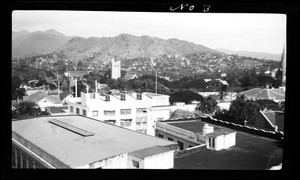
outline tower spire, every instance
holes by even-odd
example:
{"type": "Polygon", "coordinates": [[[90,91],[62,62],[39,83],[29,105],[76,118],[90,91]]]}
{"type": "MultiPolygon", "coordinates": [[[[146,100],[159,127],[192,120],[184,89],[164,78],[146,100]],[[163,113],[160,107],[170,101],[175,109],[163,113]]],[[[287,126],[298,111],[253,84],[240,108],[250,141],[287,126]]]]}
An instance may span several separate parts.
{"type": "Polygon", "coordinates": [[[286,46],[284,43],[283,50],[281,58],[281,62],[282,76],[282,85],[286,86],[285,85],[286,81],[286,46]]]}

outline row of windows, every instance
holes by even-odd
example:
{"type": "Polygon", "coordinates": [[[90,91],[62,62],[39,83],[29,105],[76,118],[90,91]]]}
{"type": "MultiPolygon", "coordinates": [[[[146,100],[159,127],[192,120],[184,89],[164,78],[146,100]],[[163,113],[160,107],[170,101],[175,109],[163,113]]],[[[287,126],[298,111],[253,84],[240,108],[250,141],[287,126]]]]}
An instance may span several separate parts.
{"type": "Polygon", "coordinates": [[[132,119],[121,119],[120,124],[121,127],[127,127],[131,126],[132,119]]]}
{"type": "MultiPolygon", "coordinates": [[[[184,143],[180,141],[177,141],[179,148],[179,150],[183,150],[184,148],[184,143]]],[[[160,138],[164,138],[164,135],[163,135],[159,133],[158,134],[159,139],[160,138]]],[[[166,138],[170,141],[174,141],[173,138],[170,137],[166,138]]],[[[191,145],[189,145],[189,148],[194,147],[191,145]]],[[[214,140],[213,142],[213,148],[214,146],[214,140]]]]}
{"type": "Polygon", "coordinates": [[[153,111],[170,111],[170,109],[168,108],[164,108],[160,109],[153,109],[153,111]]]}
{"type": "MultiPolygon", "coordinates": [[[[104,115],[106,116],[110,116],[115,115],[115,110],[104,110],[104,115]]],[[[122,115],[131,114],[131,109],[120,109],[120,114],[122,115]]],[[[137,115],[138,114],[146,113],[147,112],[146,108],[137,108],[136,111],[137,115]]],[[[98,115],[98,111],[96,110],[97,111],[92,111],[92,115],[93,117],[97,117],[98,115]]]]}
{"type": "Polygon", "coordinates": [[[146,125],[148,123],[144,122],[136,122],[137,127],[138,126],[142,125],[146,125]]]}
{"type": "MultiPolygon", "coordinates": [[[[104,115],[106,116],[110,116],[115,115],[115,110],[104,110],[104,115]]],[[[122,115],[131,114],[131,109],[120,109],[120,114],[122,115]]],[[[147,112],[146,108],[137,108],[136,111],[137,114],[142,114],[147,112]]],[[[93,117],[97,117],[98,115],[98,111],[96,110],[91,112],[93,117]]],[[[72,114],[74,111],[74,107],[72,106],[70,106],[70,110],[72,114]]],[[[76,108],[76,114],[80,114],[80,109],[78,108],[76,108]]],[[[83,110],[83,115],[86,116],[86,110],[83,110]]]]}
{"type": "Polygon", "coordinates": [[[12,146],[12,168],[24,168],[29,169],[34,168],[32,169],[39,168],[45,168],[44,166],[39,163],[34,159],[32,158],[27,154],[21,150],[12,146]]]}

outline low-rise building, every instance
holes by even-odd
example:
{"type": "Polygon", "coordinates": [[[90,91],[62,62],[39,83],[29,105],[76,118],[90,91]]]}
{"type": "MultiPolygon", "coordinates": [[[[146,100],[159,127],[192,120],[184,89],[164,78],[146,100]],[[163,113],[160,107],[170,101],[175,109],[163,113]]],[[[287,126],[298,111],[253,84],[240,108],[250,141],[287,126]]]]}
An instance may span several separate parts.
{"type": "Polygon", "coordinates": [[[284,112],[280,111],[275,111],[269,110],[261,111],[260,109],[260,113],[253,117],[247,121],[245,121],[245,126],[247,126],[265,130],[269,131],[280,132],[284,132],[284,112]]]}
{"type": "Polygon", "coordinates": [[[27,168],[76,169],[95,169],[99,168],[130,169],[168,169],[174,167],[174,153],[177,148],[177,143],[164,140],[156,137],[150,136],[124,128],[91,119],[86,117],[74,115],[68,116],[48,116],[14,120],[12,122],[12,168],[27,168]]]}
{"type": "Polygon", "coordinates": [[[25,101],[30,101],[35,103],[39,106],[42,111],[45,111],[45,107],[54,106],[63,106],[63,105],[58,97],[52,96],[47,94],[47,93],[43,91],[39,91],[37,92],[32,94],[28,96],[24,96],[23,99],[25,101]]]}
{"type": "Polygon", "coordinates": [[[279,88],[274,88],[270,89],[266,88],[252,88],[254,89],[249,89],[249,90],[238,93],[238,96],[244,95],[246,99],[253,100],[258,100],[262,99],[273,100],[274,102],[278,102],[285,101],[285,92],[283,89],[279,88]]]}
{"type": "Polygon", "coordinates": [[[182,151],[179,151],[177,156],[175,156],[174,163],[174,169],[194,169],[227,170],[268,170],[274,166],[276,166],[282,162],[283,158],[283,148],[282,141],[275,139],[264,137],[244,131],[205,122],[202,119],[192,120],[185,119],[168,122],[158,122],[157,136],[172,141],[177,142],[182,151]]]}

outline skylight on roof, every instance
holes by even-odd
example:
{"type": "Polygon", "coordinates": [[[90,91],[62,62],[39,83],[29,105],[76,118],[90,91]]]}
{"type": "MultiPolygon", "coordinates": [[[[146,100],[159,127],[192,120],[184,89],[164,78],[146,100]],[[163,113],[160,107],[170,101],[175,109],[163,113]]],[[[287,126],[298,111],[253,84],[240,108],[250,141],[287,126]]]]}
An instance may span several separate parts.
{"type": "Polygon", "coordinates": [[[91,132],[90,132],[74,126],[61,121],[55,119],[51,119],[50,121],[49,119],[49,123],[51,123],[61,127],[68,130],[83,136],[85,137],[89,136],[93,136],[95,134],[91,132]]]}

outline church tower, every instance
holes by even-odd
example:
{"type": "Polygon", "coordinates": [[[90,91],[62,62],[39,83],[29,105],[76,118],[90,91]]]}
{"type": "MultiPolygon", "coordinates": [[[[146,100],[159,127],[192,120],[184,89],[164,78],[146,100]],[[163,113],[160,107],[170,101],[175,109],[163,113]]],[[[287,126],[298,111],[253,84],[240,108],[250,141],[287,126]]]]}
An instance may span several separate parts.
{"type": "Polygon", "coordinates": [[[286,82],[286,47],[284,46],[282,55],[281,60],[282,75],[282,85],[285,86],[286,82]]]}
{"type": "Polygon", "coordinates": [[[114,58],[112,58],[111,63],[112,66],[111,71],[111,77],[112,79],[116,79],[121,77],[121,65],[120,61],[115,61],[114,58]]]}

